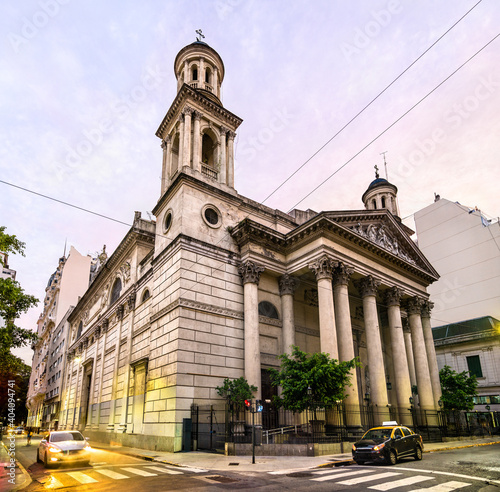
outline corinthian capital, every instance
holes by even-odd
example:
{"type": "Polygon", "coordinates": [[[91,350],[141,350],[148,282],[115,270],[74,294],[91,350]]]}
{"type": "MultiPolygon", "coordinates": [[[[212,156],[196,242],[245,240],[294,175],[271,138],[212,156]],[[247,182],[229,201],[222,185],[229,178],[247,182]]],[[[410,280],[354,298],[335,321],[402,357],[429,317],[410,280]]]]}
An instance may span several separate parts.
{"type": "Polygon", "coordinates": [[[422,307],[424,303],[424,299],[415,296],[415,297],[410,298],[407,303],[407,311],[409,315],[415,314],[420,315],[421,315],[422,307]]]}
{"type": "Polygon", "coordinates": [[[421,313],[422,317],[430,318],[431,316],[431,310],[433,309],[434,305],[435,304],[428,300],[425,300],[423,303],[421,313]]]}
{"type": "Polygon", "coordinates": [[[400,304],[401,297],[403,296],[403,290],[396,286],[393,287],[385,291],[385,301],[387,305],[388,306],[399,306],[400,304]]]}
{"type": "Polygon", "coordinates": [[[161,142],[161,147],[163,150],[167,150],[167,148],[168,144],[170,144],[172,139],[171,135],[167,135],[161,142]]]}
{"type": "Polygon", "coordinates": [[[194,110],[192,114],[192,118],[196,121],[199,121],[201,119],[202,115],[202,113],[196,110],[194,110]]]}
{"type": "Polygon", "coordinates": [[[337,268],[333,271],[333,286],[342,285],[348,285],[351,276],[354,272],[354,269],[339,261],[337,268]]]}
{"type": "Polygon", "coordinates": [[[236,133],[230,130],[229,129],[227,136],[228,134],[228,139],[230,140],[234,140],[236,137],[236,133]]]}
{"type": "Polygon", "coordinates": [[[380,287],[381,282],[377,279],[370,275],[361,279],[355,283],[356,287],[360,293],[362,297],[369,296],[376,296],[379,285],[380,287]]]}
{"type": "Polygon", "coordinates": [[[191,116],[192,114],[195,110],[192,108],[188,106],[187,106],[182,110],[182,114],[191,116]]]}
{"type": "Polygon", "coordinates": [[[228,133],[229,129],[223,126],[221,126],[219,130],[221,136],[225,136],[228,133]]]}
{"type": "Polygon", "coordinates": [[[293,295],[298,285],[298,279],[289,275],[290,274],[285,274],[279,278],[279,285],[280,295],[293,295]]]}
{"type": "Polygon", "coordinates": [[[238,268],[238,271],[242,279],[242,284],[250,283],[254,283],[258,284],[260,279],[261,273],[266,269],[262,266],[258,265],[251,261],[247,261],[238,268]]]}
{"type": "Polygon", "coordinates": [[[308,265],[309,269],[310,269],[314,272],[316,276],[316,280],[325,279],[332,280],[333,271],[338,264],[338,263],[326,255],[324,255],[314,262],[308,265]]]}

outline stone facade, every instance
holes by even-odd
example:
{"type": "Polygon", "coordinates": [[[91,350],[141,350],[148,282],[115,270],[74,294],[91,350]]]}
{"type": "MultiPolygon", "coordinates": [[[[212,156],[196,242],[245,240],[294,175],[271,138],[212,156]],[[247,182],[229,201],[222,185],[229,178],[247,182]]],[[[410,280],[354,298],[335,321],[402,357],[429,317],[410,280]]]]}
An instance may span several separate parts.
{"type": "Polygon", "coordinates": [[[308,352],[323,351],[342,361],[359,356],[363,366],[355,375],[346,403],[356,410],[367,393],[384,418],[389,405],[407,407],[411,395],[410,376],[416,377],[422,409],[435,410],[440,394],[433,388],[432,357],[425,344],[428,328],[417,313],[427,299],[426,287],[439,276],[409,237],[410,232],[395,214],[395,187],[387,182],[392,199],[385,207],[355,211],[337,212],[294,211],[286,215],[238,194],[234,187],[234,136],[242,120],[224,108],[218,99],[225,68],[218,54],[205,43],[196,42],[180,50],[174,65],[179,91],[157,132],[163,151],[161,196],[153,210],[156,221],[145,221],[136,214],[134,226],[105,264],[68,319],[71,324],[70,362],[61,408],[61,420],[67,428],[78,427],[92,438],[160,450],[181,451],[183,418],[190,418],[191,404],[221,404],[215,389],[226,378],[244,377],[258,388],[256,398],[271,398],[267,369],[279,367],[278,356],[295,345],[308,352]],[[412,349],[403,333],[403,318],[410,319],[412,349]],[[391,380],[397,389],[388,392],[386,380],[391,380]]]}

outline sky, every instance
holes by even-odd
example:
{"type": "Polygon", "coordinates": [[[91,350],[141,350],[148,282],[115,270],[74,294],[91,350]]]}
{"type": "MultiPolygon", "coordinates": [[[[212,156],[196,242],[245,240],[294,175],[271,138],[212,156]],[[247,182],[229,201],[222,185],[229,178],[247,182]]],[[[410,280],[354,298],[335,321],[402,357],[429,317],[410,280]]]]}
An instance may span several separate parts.
{"type": "MultiPolygon", "coordinates": [[[[147,219],[159,198],[162,152],[155,133],[176,94],[173,60],[181,48],[195,41],[197,28],[203,30],[204,40],[220,54],[226,66],[221,98],[224,106],[243,119],[235,143],[235,187],[240,194],[285,212],[292,209],[335,210],[362,209],[361,196],[375,176],[375,164],[386,178],[382,152],[386,152],[388,179],[397,186],[401,217],[413,229],[413,214],[434,202],[434,193],[467,206],[480,208],[489,219],[499,216],[498,194],[500,142],[500,37],[500,5],[497,0],[410,1],[404,0],[300,0],[132,1],[25,0],[21,2],[3,2],[0,11],[0,108],[0,223],[26,243],[26,257],[12,256],[9,263],[26,292],[43,299],[47,282],[66,246],[95,256],[105,243],[110,254],[127,232],[137,210],[147,219]],[[89,210],[94,214],[30,193],[16,186],[89,210]],[[367,108],[363,109],[414,62],[417,61],[367,108]]],[[[21,327],[35,330],[42,304],[20,317],[21,327]]],[[[33,352],[25,347],[15,352],[30,363],[33,352]]]]}

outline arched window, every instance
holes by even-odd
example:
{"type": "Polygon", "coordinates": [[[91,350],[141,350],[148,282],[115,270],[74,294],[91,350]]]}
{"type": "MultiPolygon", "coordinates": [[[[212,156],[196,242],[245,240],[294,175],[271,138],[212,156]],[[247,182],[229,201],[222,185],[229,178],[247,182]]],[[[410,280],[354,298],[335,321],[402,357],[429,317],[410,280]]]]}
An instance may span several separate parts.
{"type": "Polygon", "coordinates": [[[374,198],[372,201],[372,205],[373,209],[376,209],[377,208],[376,204],[376,200],[374,198]]]}
{"type": "Polygon", "coordinates": [[[269,318],[278,319],[279,319],[279,315],[277,310],[275,306],[271,303],[267,301],[263,301],[259,303],[258,308],[258,312],[260,316],[264,316],[269,318]]]}
{"type": "Polygon", "coordinates": [[[113,286],[111,294],[110,304],[113,304],[120,296],[120,295],[122,288],[122,284],[120,278],[117,278],[114,283],[113,286]]]}
{"type": "Polygon", "coordinates": [[[78,326],[77,334],[76,335],[76,339],[77,339],[81,336],[83,327],[83,323],[81,320],[78,326]]]}
{"type": "Polygon", "coordinates": [[[382,208],[385,208],[386,206],[386,200],[384,196],[383,198],[382,196],[381,201],[382,208]]]}
{"type": "Polygon", "coordinates": [[[208,66],[205,70],[205,83],[210,84],[211,84],[211,71],[209,67],[208,66]]]}
{"type": "Polygon", "coordinates": [[[208,134],[204,133],[202,140],[202,163],[208,166],[214,167],[214,143],[212,139],[208,134]]]}
{"type": "Polygon", "coordinates": [[[178,132],[173,139],[172,143],[171,158],[171,162],[170,177],[172,177],[178,169],[179,165],[179,157],[180,137],[178,132]]]}
{"type": "Polygon", "coordinates": [[[197,66],[193,66],[192,71],[192,79],[193,81],[197,81],[198,79],[198,70],[197,66]]]}
{"type": "Polygon", "coordinates": [[[141,300],[141,302],[143,302],[147,300],[150,296],[150,293],[148,289],[146,289],[143,294],[141,300]]]}

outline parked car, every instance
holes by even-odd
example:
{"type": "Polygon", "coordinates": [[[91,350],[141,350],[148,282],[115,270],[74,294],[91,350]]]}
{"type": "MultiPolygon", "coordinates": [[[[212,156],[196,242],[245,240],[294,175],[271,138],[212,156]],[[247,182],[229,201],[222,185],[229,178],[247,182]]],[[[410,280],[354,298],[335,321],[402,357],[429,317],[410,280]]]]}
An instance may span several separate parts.
{"type": "Polygon", "coordinates": [[[400,458],[409,457],[413,457],[417,460],[421,460],[424,447],[421,435],[415,433],[405,426],[401,426],[394,422],[384,422],[383,426],[373,428],[364,434],[361,440],[352,445],[352,455],[357,464],[361,465],[367,462],[378,462],[382,461],[393,466],[400,458]]]}
{"type": "Polygon", "coordinates": [[[15,431],[16,434],[21,435],[24,433],[24,428],[21,426],[20,426],[16,428],[15,431]]]}
{"type": "Polygon", "coordinates": [[[37,462],[43,462],[45,467],[47,468],[54,464],[64,462],[81,462],[88,466],[91,456],[91,448],[86,439],[79,431],[53,431],[46,434],[40,442],[37,451],[37,462]]]}

